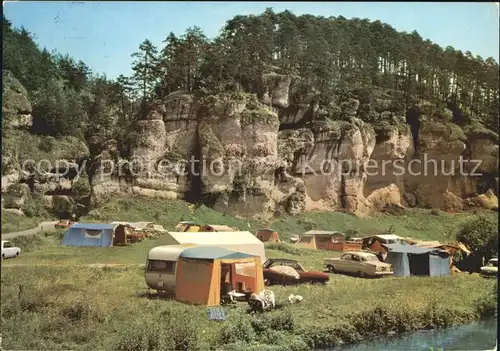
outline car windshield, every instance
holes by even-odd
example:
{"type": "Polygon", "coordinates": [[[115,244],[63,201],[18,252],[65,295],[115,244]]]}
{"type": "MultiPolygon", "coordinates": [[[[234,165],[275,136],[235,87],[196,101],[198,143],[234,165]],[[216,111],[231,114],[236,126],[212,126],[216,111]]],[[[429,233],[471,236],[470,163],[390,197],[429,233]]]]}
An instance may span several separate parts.
{"type": "Polygon", "coordinates": [[[379,262],[379,259],[374,255],[367,255],[366,257],[365,255],[365,260],[369,262],[379,262]]]}
{"type": "Polygon", "coordinates": [[[498,267],[498,261],[494,260],[496,261],[490,261],[488,265],[488,266],[493,267],[498,267]]]}

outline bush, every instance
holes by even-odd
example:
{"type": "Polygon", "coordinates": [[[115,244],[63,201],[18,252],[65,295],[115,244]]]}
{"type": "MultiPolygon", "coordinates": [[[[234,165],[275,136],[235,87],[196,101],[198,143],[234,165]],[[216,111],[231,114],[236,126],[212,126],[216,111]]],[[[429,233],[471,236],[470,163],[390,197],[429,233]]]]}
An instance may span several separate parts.
{"type": "Polygon", "coordinates": [[[438,216],[440,215],[440,210],[438,209],[432,209],[430,212],[431,215],[438,216]]]}
{"type": "Polygon", "coordinates": [[[38,146],[39,149],[44,152],[52,152],[56,143],[56,139],[50,136],[45,136],[40,139],[38,146]]]}
{"type": "Polygon", "coordinates": [[[352,238],[357,236],[359,234],[359,230],[350,228],[345,231],[345,240],[348,240],[352,238]]]}
{"type": "Polygon", "coordinates": [[[155,350],[186,350],[195,349],[197,342],[197,335],[199,331],[195,329],[186,313],[179,316],[175,316],[168,311],[159,316],[137,321],[129,327],[121,329],[119,339],[114,348],[116,350],[130,351],[155,350]]]}
{"type": "Polygon", "coordinates": [[[256,339],[256,335],[255,331],[252,326],[252,322],[244,315],[240,314],[236,314],[232,319],[230,315],[230,317],[224,324],[221,330],[220,335],[220,342],[223,344],[227,344],[234,343],[242,341],[248,343],[256,339]]]}
{"type": "Polygon", "coordinates": [[[498,293],[498,282],[496,282],[492,290],[489,292],[483,297],[479,298],[476,302],[476,308],[480,318],[487,318],[496,317],[497,313],[498,293]]]}
{"type": "Polygon", "coordinates": [[[486,260],[490,259],[493,255],[498,254],[498,232],[497,223],[493,218],[480,215],[471,220],[467,220],[462,226],[462,228],[456,235],[456,240],[460,241],[469,246],[470,250],[486,260]]]}
{"type": "Polygon", "coordinates": [[[85,198],[89,197],[91,193],[91,189],[88,177],[86,175],[78,178],[76,182],[72,185],[72,191],[75,201],[80,202],[84,200],[85,198]]]}
{"type": "Polygon", "coordinates": [[[338,346],[343,344],[343,342],[337,335],[335,328],[328,326],[313,326],[302,329],[301,334],[303,339],[309,348],[316,349],[325,349],[338,346]]]}

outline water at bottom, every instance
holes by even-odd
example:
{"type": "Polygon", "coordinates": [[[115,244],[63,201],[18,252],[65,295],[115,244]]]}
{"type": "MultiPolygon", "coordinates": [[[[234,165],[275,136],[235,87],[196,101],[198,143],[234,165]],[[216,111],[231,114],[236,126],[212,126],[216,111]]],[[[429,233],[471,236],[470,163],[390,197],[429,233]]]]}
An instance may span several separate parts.
{"type": "Polygon", "coordinates": [[[465,350],[469,351],[484,350],[494,350],[497,339],[497,320],[489,320],[440,330],[419,331],[395,337],[380,339],[370,342],[363,343],[352,347],[336,348],[331,350],[366,351],[387,351],[402,350],[406,351],[453,350],[465,350]]]}

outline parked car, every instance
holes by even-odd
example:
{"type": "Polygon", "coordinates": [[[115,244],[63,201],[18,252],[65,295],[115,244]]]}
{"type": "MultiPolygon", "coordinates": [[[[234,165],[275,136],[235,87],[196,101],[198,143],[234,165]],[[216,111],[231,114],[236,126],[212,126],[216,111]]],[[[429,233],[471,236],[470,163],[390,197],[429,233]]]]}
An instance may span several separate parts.
{"type": "Polygon", "coordinates": [[[21,252],[21,250],[19,247],[15,247],[8,241],[1,240],[1,256],[2,260],[5,258],[11,258],[19,256],[21,252]]]}
{"type": "Polygon", "coordinates": [[[266,285],[279,284],[287,285],[289,284],[312,283],[321,283],[325,284],[329,281],[329,277],[326,273],[318,271],[308,271],[296,260],[276,258],[272,260],[272,258],[265,261],[263,265],[263,272],[264,280],[266,285]],[[276,271],[270,268],[278,267],[281,266],[287,266],[293,268],[298,274],[298,278],[286,273],[276,271]]]}
{"type": "Polygon", "coordinates": [[[393,274],[392,267],[391,265],[380,261],[375,254],[361,251],[357,251],[353,252],[346,252],[339,258],[330,258],[324,259],[324,265],[328,270],[329,272],[336,273],[341,273],[357,275],[361,277],[376,277],[389,276],[393,274]]]}
{"type": "Polygon", "coordinates": [[[61,220],[55,224],[55,228],[58,229],[64,228],[68,228],[74,223],[70,220],[63,219],[61,220]]]}
{"type": "Polygon", "coordinates": [[[498,258],[493,258],[488,261],[487,265],[480,268],[481,272],[481,275],[487,277],[496,277],[498,274],[498,258]]]}

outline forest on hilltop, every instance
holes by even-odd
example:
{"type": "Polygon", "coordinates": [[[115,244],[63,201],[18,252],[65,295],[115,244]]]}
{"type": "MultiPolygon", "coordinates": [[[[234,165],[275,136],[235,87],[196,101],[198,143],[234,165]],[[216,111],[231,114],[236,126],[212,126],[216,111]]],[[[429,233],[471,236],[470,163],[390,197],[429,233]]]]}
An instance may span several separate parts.
{"type": "MultiPolygon", "coordinates": [[[[423,38],[415,31],[411,33],[398,32],[388,24],[359,18],[347,19],[341,16],[328,18],[309,15],[297,16],[288,11],[276,13],[268,9],[260,15],[237,16],[227,21],[219,36],[209,40],[198,27],[190,28],[180,37],[170,32],[163,42],[164,47],[158,49],[147,38],[133,55],[133,77],[120,76],[115,81],[93,72],[84,63],[69,56],[39,48],[31,34],[23,28],[15,29],[7,19],[3,20],[4,42],[4,70],[10,71],[26,88],[33,107],[33,133],[58,137],[68,135],[76,136],[86,141],[94,155],[98,154],[105,141],[111,139],[123,140],[135,121],[154,101],[165,98],[169,93],[181,91],[201,95],[215,94],[232,89],[240,90],[262,96],[264,89],[262,75],[268,73],[292,76],[291,104],[312,93],[328,119],[342,119],[331,105],[334,96],[368,97],[371,91],[379,89],[393,92],[400,102],[400,111],[404,111],[417,103],[424,101],[450,109],[453,113],[453,122],[461,126],[474,125],[496,132],[499,114],[499,65],[493,58],[483,58],[449,47],[443,48],[423,38]]],[[[359,110],[358,117],[370,123],[372,112],[359,110]]]]}

